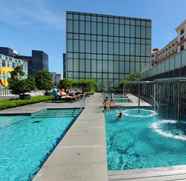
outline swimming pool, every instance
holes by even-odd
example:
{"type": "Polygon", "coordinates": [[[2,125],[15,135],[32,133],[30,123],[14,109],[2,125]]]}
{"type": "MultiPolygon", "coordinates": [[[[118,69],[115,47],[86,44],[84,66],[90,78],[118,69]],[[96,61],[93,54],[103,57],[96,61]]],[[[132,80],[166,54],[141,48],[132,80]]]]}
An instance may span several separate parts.
{"type": "Polygon", "coordinates": [[[186,122],[180,122],[173,120],[162,120],[156,115],[152,116],[153,112],[150,113],[149,116],[144,112],[142,113],[146,116],[136,117],[131,115],[137,115],[133,112],[122,110],[123,114],[127,112],[120,120],[116,116],[119,110],[117,109],[113,109],[109,112],[105,112],[106,126],[107,154],[107,161],[109,170],[123,170],[141,168],[163,167],[168,166],[178,165],[182,165],[186,164],[186,122]],[[127,114],[130,114],[128,117],[127,114]]]}
{"type": "Polygon", "coordinates": [[[33,114],[30,116],[0,116],[0,181],[6,181],[4,180],[13,181],[27,181],[32,179],[32,178],[37,172],[52,151],[65,134],[68,129],[80,113],[80,109],[50,109],[48,110],[44,110],[40,112],[33,114]]]}
{"type": "Polygon", "coordinates": [[[129,102],[129,99],[127,98],[121,97],[117,97],[113,99],[115,102],[120,103],[125,103],[129,102]]]}

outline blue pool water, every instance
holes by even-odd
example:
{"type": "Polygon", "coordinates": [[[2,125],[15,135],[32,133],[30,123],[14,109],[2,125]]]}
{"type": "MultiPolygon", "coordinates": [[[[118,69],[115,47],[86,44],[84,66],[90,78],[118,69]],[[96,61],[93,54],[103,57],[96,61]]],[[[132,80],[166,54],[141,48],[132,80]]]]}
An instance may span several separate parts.
{"type": "Polygon", "coordinates": [[[129,102],[129,99],[127,98],[121,97],[117,97],[113,99],[115,100],[114,101],[118,103],[125,103],[129,102]]]}
{"type": "Polygon", "coordinates": [[[31,180],[34,174],[38,171],[45,160],[63,136],[80,112],[80,109],[57,109],[53,110],[45,110],[35,114],[31,116],[0,116],[0,181],[24,181],[31,180]]]}
{"type": "Polygon", "coordinates": [[[145,112],[137,113],[137,110],[121,110],[125,116],[118,120],[117,115],[120,110],[114,109],[110,111],[105,113],[106,124],[107,154],[108,170],[121,170],[141,168],[145,168],[160,167],[186,164],[186,122],[181,121],[181,122],[173,120],[162,120],[156,115],[152,112],[145,112]]]}

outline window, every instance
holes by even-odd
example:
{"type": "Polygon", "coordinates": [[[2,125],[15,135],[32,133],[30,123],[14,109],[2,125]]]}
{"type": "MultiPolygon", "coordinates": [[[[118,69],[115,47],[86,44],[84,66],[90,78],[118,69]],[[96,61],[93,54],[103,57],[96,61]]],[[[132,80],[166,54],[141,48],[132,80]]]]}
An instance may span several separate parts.
{"type": "Polygon", "coordinates": [[[73,71],[73,59],[68,59],[68,71],[73,71]]]}
{"type": "MultiPolygon", "coordinates": [[[[97,68],[96,67],[96,60],[92,60],[92,66],[91,67],[93,72],[96,72],[97,68]]],[[[95,76],[95,78],[96,78],[96,77],[95,76]]]]}
{"type": "Polygon", "coordinates": [[[78,41],[79,42],[78,40],[74,40],[74,51],[77,52],[79,51],[78,41]]]}
{"type": "Polygon", "coordinates": [[[72,40],[67,40],[67,51],[73,51],[73,48],[72,43],[73,45],[72,40]]]}
{"type": "Polygon", "coordinates": [[[125,25],[125,36],[129,36],[129,26],[127,25],[125,25]]]}
{"type": "Polygon", "coordinates": [[[125,68],[124,66],[125,70],[125,73],[129,73],[129,62],[125,62],[125,68]]]}
{"type": "Polygon", "coordinates": [[[124,36],[125,32],[124,27],[124,25],[120,25],[120,36],[124,36]]]}
{"type": "Polygon", "coordinates": [[[80,71],[85,71],[85,63],[84,59],[80,59],[80,71]]]}
{"type": "Polygon", "coordinates": [[[180,35],[184,34],[184,29],[181,29],[180,34],[180,35]]]}
{"type": "Polygon", "coordinates": [[[124,50],[126,55],[129,55],[129,44],[125,44],[125,50],[124,50]]]}
{"type": "Polygon", "coordinates": [[[96,53],[96,41],[91,41],[91,53],[96,53]]]}
{"type": "Polygon", "coordinates": [[[109,24],[108,27],[108,34],[112,36],[113,36],[113,24],[109,24]]]}
{"type": "Polygon", "coordinates": [[[97,61],[97,70],[98,72],[102,72],[102,61],[97,61]]]}
{"type": "Polygon", "coordinates": [[[108,50],[109,48],[108,52],[109,54],[113,54],[113,44],[114,43],[110,42],[108,44],[108,50]]]}
{"type": "Polygon", "coordinates": [[[79,26],[78,21],[74,21],[74,33],[78,33],[79,31],[79,26]]]}
{"type": "MultiPolygon", "coordinates": [[[[151,39],[151,28],[149,27],[147,28],[146,29],[146,38],[151,39]]],[[[144,29],[143,30],[144,32],[144,29]]]]}
{"type": "Polygon", "coordinates": [[[96,34],[97,32],[97,28],[96,30],[97,26],[96,28],[96,22],[92,22],[91,32],[92,34],[96,34]]]}
{"type": "Polygon", "coordinates": [[[80,21],[80,33],[85,33],[84,22],[82,21],[80,21]]]}
{"type": "Polygon", "coordinates": [[[86,48],[85,46],[86,50],[86,53],[90,53],[91,50],[90,45],[91,44],[90,41],[86,41],[86,48]]]}
{"type": "Polygon", "coordinates": [[[111,74],[113,71],[113,61],[108,61],[108,70],[111,74]]]}
{"type": "Polygon", "coordinates": [[[98,32],[96,33],[101,34],[102,34],[102,23],[98,23],[98,28],[97,26],[98,30],[97,28],[98,32]]]}
{"type": "Polygon", "coordinates": [[[181,51],[184,50],[184,45],[181,45],[181,49],[180,47],[181,51]]]}
{"type": "Polygon", "coordinates": [[[140,38],[140,26],[136,26],[136,37],[139,38],[140,38]]]}
{"type": "Polygon", "coordinates": [[[86,22],[86,33],[89,34],[90,34],[90,22],[86,22]]]}
{"type": "Polygon", "coordinates": [[[107,43],[105,42],[103,42],[103,54],[107,54],[108,53],[107,50],[107,43]]]}
{"type": "Polygon", "coordinates": [[[74,21],[68,20],[67,23],[67,32],[72,32],[73,28],[72,27],[72,22],[74,21]]]}
{"type": "Polygon", "coordinates": [[[80,41],[80,52],[84,52],[85,50],[85,41],[81,40],[80,41]]]}
{"type": "Polygon", "coordinates": [[[114,24],[114,36],[119,36],[119,25],[118,24],[114,24]]]}
{"type": "Polygon", "coordinates": [[[103,23],[103,35],[107,35],[107,24],[105,23],[103,23]]]}
{"type": "Polygon", "coordinates": [[[97,53],[102,53],[102,42],[97,42],[97,53]]]}
{"type": "Polygon", "coordinates": [[[124,53],[125,46],[124,48],[124,43],[120,43],[120,55],[124,55],[125,51],[124,53]]]}
{"type": "Polygon", "coordinates": [[[67,19],[72,19],[72,14],[67,14],[67,19]]]}

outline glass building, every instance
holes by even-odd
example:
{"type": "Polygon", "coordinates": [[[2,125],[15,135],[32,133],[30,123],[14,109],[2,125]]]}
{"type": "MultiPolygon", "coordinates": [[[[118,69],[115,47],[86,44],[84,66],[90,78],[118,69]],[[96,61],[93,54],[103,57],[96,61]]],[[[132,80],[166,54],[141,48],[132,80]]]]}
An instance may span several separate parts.
{"type": "Polygon", "coordinates": [[[117,87],[120,81],[124,79],[130,73],[137,73],[143,71],[146,66],[150,65],[151,43],[151,20],[147,19],[125,17],[106,15],[68,11],[66,14],[66,52],[64,58],[64,78],[69,79],[95,79],[97,82],[98,89],[117,87]]]}

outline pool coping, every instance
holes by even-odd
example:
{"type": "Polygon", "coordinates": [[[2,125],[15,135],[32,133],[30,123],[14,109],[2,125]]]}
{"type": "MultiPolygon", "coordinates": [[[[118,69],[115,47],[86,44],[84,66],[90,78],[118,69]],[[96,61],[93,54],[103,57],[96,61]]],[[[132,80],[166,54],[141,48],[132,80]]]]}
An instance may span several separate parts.
{"type": "Polygon", "coordinates": [[[176,165],[174,166],[163,167],[145,168],[132,169],[124,170],[108,170],[108,180],[111,181],[123,181],[127,180],[134,181],[147,181],[152,180],[163,181],[167,181],[186,180],[186,165],[176,165]]]}

